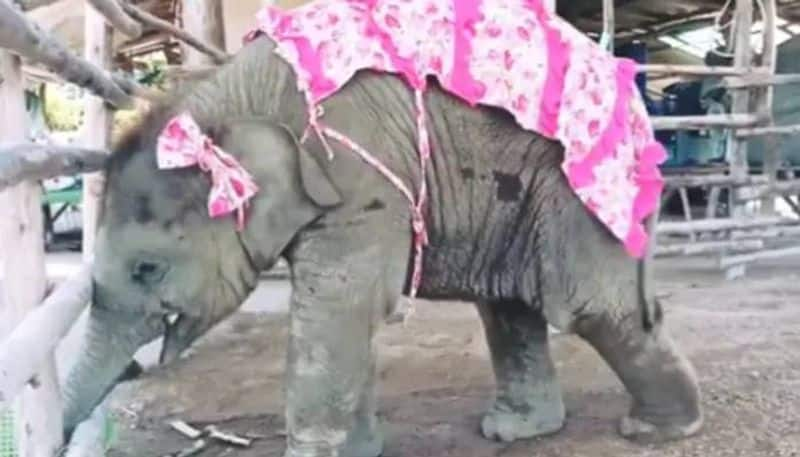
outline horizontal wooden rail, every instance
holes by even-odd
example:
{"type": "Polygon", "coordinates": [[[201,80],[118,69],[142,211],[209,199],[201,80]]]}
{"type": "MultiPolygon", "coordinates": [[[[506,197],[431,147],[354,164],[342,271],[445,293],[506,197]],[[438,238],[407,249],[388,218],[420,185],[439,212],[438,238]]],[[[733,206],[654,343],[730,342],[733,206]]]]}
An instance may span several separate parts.
{"type": "Polygon", "coordinates": [[[650,119],[655,130],[699,130],[711,128],[737,128],[752,127],[758,124],[760,118],[753,114],[708,114],[710,115],[687,116],[655,116],[650,119]]]}
{"type": "Polygon", "coordinates": [[[699,232],[706,232],[753,228],[784,225],[791,225],[800,223],[800,221],[791,218],[779,217],[758,217],[754,218],[733,219],[729,218],[714,218],[683,222],[659,222],[657,229],[657,234],[672,234],[687,235],[699,232]]]}
{"type": "Polygon", "coordinates": [[[740,76],[728,77],[723,80],[723,85],[730,89],[737,89],[753,87],[761,87],[783,85],[795,85],[800,84],[800,74],[778,74],[774,75],[766,73],[753,73],[740,76]]]}
{"type": "Polygon", "coordinates": [[[787,237],[796,237],[800,236],[800,226],[779,226],[777,227],[756,228],[747,230],[736,230],[731,232],[730,237],[735,240],[756,239],[761,239],[787,237]]]}
{"type": "Polygon", "coordinates": [[[108,156],[108,151],[71,147],[54,146],[31,143],[24,143],[0,147],[0,190],[27,180],[41,180],[66,175],[71,175],[96,171],[103,168],[108,156]]]}
{"type": "Polygon", "coordinates": [[[721,174],[711,174],[707,175],[680,175],[664,176],[666,186],[674,188],[681,187],[719,186],[753,185],[758,184],[766,184],[769,179],[765,176],[755,175],[747,176],[743,178],[737,178],[731,175],[721,174]]]}
{"type": "Polygon", "coordinates": [[[688,256],[730,251],[734,252],[751,251],[762,249],[765,246],[763,240],[757,239],[745,239],[743,240],[730,240],[699,242],[681,243],[663,245],[659,245],[656,249],[655,253],[656,257],[688,256]]]}
{"type": "Polygon", "coordinates": [[[679,75],[700,76],[744,76],[753,72],[754,70],[741,67],[713,66],[699,65],[656,64],[641,64],[637,66],[637,71],[641,73],[654,74],[679,75]]]}
{"type": "Polygon", "coordinates": [[[719,267],[723,269],[745,264],[760,260],[776,259],[789,256],[800,256],[800,246],[789,247],[767,250],[756,252],[720,258],[719,263],[719,267]]]}
{"type": "Polygon", "coordinates": [[[793,135],[800,134],[800,124],[791,124],[793,125],[774,126],[770,126],[747,128],[738,130],[735,134],[739,137],[768,136],[766,135],[793,135]]]}
{"type": "Polygon", "coordinates": [[[751,200],[771,196],[792,195],[796,195],[800,194],[800,179],[790,179],[792,180],[777,181],[771,184],[741,187],[736,190],[735,197],[739,200],[751,200]]]}

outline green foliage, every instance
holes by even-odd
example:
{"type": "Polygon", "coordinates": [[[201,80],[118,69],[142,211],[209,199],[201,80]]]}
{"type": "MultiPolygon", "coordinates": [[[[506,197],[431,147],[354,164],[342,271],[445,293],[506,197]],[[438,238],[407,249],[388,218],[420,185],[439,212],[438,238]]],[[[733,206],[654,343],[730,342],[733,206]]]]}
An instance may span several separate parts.
{"type": "Polygon", "coordinates": [[[44,94],[44,113],[45,121],[49,129],[53,131],[73,131],[78,129],[83,121],[84,110],[81,98],[75,97],[65,85],[45,84],[43,91],[39,92],[44,94]]]}

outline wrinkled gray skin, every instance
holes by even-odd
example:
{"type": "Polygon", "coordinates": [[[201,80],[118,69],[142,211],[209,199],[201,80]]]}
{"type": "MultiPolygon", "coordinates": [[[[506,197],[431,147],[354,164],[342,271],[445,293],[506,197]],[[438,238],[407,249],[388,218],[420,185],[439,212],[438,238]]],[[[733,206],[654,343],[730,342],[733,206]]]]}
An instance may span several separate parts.
{"type": "MultiPolygon", "coordinates": [[[[194,340],[235,310],[254,288],[257,276],[283,255],[291,266],[293,287],[287,370],[288,457],[376,457],[384,445],[375,414],[375,332],[397,303],[408,281],[411,247],[408,204],[397,190],[355,154],[332,141],[335,156],[330,161],[315,135],[302,145],[297,142],[305,127],[305,106],[290,68],[272,53],[273,43],[260,37],[211,79],[198,83],[188,94],[155,113],[119,149],[110,163],[94,273],[96,292],[85,353],[68,380],[65,393],[67,433],[89,414],[127,364],[137,348],[165,332],[164,361],[172,360],[194,340]],[[188,108],[206,132],[251,171],[260,186],[241,234],[231,218],[210,220],[205,206],[209,188],[207,177],[195,168],[167,171],[155,169],[155,137],[169,116],[188,108]]],[[[430,233],[420,296],[429,298],[470,300],[479,303],[497,379],[496,402],[481,422],[486,437],[508,441],[555,432],[564,425],[565,412],[548,345],[547,323],[585,338],[614,369],[633,397],[632,409],[620,426],[624,437],[653,443],[696,433],[703,422],[694,370],[669,338],[659,316],[648,330],[637,293],[636,264],[604,227],[595,221],[569,188],[560,169],[562,147],[518,127],[505,111],[469,107],[433,86],[426,96],[434,153],[428,179],[431,201],[427,211],[430,233]]],[[[363,71],[326,103],[324,120],[374,153],[407,183],[416,187],[419,175],[412,96],[406,84],[393,76],[363,71]]]]}

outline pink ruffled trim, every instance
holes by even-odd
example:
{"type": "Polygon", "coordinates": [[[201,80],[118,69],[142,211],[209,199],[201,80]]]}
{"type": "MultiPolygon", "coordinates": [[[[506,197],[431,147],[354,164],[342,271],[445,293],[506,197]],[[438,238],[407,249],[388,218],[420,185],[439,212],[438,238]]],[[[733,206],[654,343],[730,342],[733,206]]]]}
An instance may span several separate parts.
{"type": "Polygon", "coordinates": [[[368,7],[367,21],[365,33],[367,37],[377,37],[382,47],[396,71],[400,73],[413,88],[418,89],[423,89],[425,85],[425,80],[417,76],[413,60],[401,57],[390,35],[379,27],[375,20],[375,16],[373,12],[376,7],[377,0],[364,0],[368,7]]]}
{"type": "Polygon", "coordinates": [[[333,81],[325,77],[325,73],[323,70],[322,61],[318,53],[312,46],[310,41],[307,37],[294,35],[291,33],[292,21],[292,17],[287,15],[281,17],[275,31],[276,37],[282,40],[289,40],[293,42],[298,54],[299,63],[301,67],[308,70],[310,77],[308,82],[310,91],[314,100],[320,100],[328,96],[338,90],[337,84],[333,81]]]}
{"type": "MultiPolygon", "coordinates": [[[[563,168],[573,189],[589,186],[594,182],[594,168],[605,159],[615,155],[619,145],[631,131],[630,105],[636,95],[634,82],[636,73],[636,63],[627,59],[619,59],[616,75],[617,95],[612,118],[606,130],[588,155],[580,162],[565,163],[563,168]]],[[[656,208],[663,186],[663,180],[658,165],[666,159],[666,152],[661,144],[654,140],[644,148],[636,159],[636,168],[634,172],[634,180],[639,188],[633,204],[631,228],[623,241],[627,253],[636,258],[641,258],[646,252],[648,237],[643,222],[656,208]]],[[[594,211],[597,206],[591,202],[587,205],[594,211]]]]}
{"type": "Polygon", "coordinates": [[[543,135],[553,138],[558,130],[558,119],[564,90],[565,76],[569,65],[571,50],[568,44],[563,40],[559,31],[550,25],[551,15],[540,0],[528,0],[527,5],[536,15],[545,32],[545,38],[548,56],[548,63],[547,76],[541,100],[538,131],[543,135]]]}
{"type": "Polygon", "coordinates": [[[480,82],[474,79],[469,70],[469,64],[472,54],[472,38],[475,34],[475,25],[480,15],[481,0],[456,2],[454,7],[455,15],[455,26],[453,67],[450,77],[449,89],[473,107],[486,94],[486,87],[480,82]]]}

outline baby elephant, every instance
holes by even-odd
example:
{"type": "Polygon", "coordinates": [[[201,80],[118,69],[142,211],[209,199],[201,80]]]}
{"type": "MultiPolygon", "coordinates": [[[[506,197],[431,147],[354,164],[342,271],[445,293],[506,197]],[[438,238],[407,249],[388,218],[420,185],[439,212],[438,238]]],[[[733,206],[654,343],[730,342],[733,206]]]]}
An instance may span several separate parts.
{"type": "MultiPolygon", "coordinates": [[[[93,411],[142,345],[164,334],[163,362],[173,360],[196,339],[238,308],[256,286],[259,274],[282,257],[290,263],[293,285],[287,370],[287,457],[378,457],[384,448],[376,417],[374,336],[413,282],[415,247],[408,200],[386,177],[349,148],[307,132],[307,106],[291,67],[274,53],[275,43],[263,36],[246,46],[230,63],[157,108],[119,144],[109,162],[93,275],[95,291],[84,352],[69,376],[65,389],[67,434],[93,411]],[[160,135],[170,120],[185,112],[197,123],[206,155],[194,166],[167,167],[156,158],[160,135]],[[208,215],[220,209],[214,193],[231,168],[248,172],[244,183],[233,184],[238,193],[253,191],[242,221],[208,215]]],[[[622,436],[647,443],[686,437],[699,431],[702,421],[697,382],[692,367],[667,334],[659,309],[640,305],[637,261],[627,254],[618,240],[591,214],[569,186],[561,168],[563,146],[524,129],[502,110],[467,105],[432,83],[424,95],[433,154],[425,178],[429,199],[422,209],[429,239],[423,253],[419,297],[476,301],[485,327],[497,383],[496,401],[480,424],[486,438],[509,441],[551,433],[563,427],[566,412],[548,347],[548,325],[580,335],[606,360],[633,396],[633,408],[620,424],[622,436]]],[[[365,71],[325,102],[325,124],[345,133],[414,190],[421,185],[412,92],[404,81],[390,74],[365,71]]]]}

